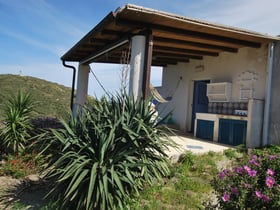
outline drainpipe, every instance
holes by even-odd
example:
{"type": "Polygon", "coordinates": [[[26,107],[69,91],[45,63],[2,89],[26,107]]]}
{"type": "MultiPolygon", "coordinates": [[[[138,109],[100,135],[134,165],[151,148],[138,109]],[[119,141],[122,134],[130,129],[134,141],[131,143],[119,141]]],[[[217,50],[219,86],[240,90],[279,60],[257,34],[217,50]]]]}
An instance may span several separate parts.
{"type": "Polygon", "coordinates": [[[271,83],[272,79],[273,67],[274,49],[274,43],[270,43],[269,46],[268,68],[267,83],[265,103],[264,112],[263,132],[262,146],[264,146],[268,144],[269,143],[268,138],[269,126],[270,114],[270,110],[271,92],[271,88],[272,84],[271,83]]]}
{"type": "Polygon", "coordinates": [[[73,110],[74,106],[73,108],[74,95],[75,85],[76,72],[76,68],[74,66],[68,65],[65,63],[65,60],[62,60],[62,63],[64,67],[73,69],[72,84],[71,98],[71,102],[69,103],[71,103],[70,107],[73,112],[73,110]]]}

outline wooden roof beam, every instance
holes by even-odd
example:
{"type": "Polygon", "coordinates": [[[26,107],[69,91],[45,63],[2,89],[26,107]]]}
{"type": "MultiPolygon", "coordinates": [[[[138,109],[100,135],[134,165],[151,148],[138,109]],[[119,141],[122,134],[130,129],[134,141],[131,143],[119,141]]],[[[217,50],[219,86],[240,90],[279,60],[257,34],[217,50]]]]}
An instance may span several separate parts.
{"type": "Polygon", "coordinates": [[[178,58],[186,58],[191,59],[202,60],[203,58],[203,56],[194,55],[186,54],[172,53],[158,52],[153,53],[157,56],[163,57],[178,58]]]}
{"type": "Polygon", "coordinates": [[[168,53],[170,52],[177,53],[175,52],[188,54],[194,55],[205,56],[212,56],[216,57],[219,56],[219,53],[214,52],[210,52],[197,50],[193,50],[181,48],[168,47],[160,46],[154,46],[154,51],[164,52],[168,52],[168,53]]]}
{"type": "Polygon", "coordinates": [[[101,44],[106,44],[112,41],[111,39],[107,39],[97,38],[91,38],[89,44],[98,44],[96,43],[101,44]]]}
{"type": "Polygon", "coordinates": [[[134,28],[130,31],[123,31],[117,30],[107,29],[103,29],[101,32],[101,34],[107,36],[122,37],[127,36],[125,37],[130,37],[134,34],[136,34],[140,32],[142,30],[140,29],[136,29],[134,28]]]}
{"type": "Polygon", "coordinates": [[[152,62],[152,66],[159,66],[166,67],[168,65],[177,65],[177,62],[175,61],[167,61],[169,62],[165,61],[159,60],[161,61],[157,60],[153,60],[152,62]]]}
{"type": "Polygon", "coordinates": [[[168,62],[189,62],[189,59],[185,58],[169,58],[157,56],[153,57],[153,60],[157,61],[168,62]]]}
{"type": "Polygon", "coordinates": [[[109,44],[104,47],[103,49],[96,51],[89,55],[87,57],[80,61],[81,64],[88,64],[92,62],[98,58],[99,57],[100,57],[121,47],[123,49],[124,46],[129,42],[129,38],[127,37],[123,37],[123,38],[109,44]]]}
{"type": "Polygon", "coordinates": [[[120,19],[120,18],[116,20],[116,23],[120,25],[124,25],[132,27],[145,28],[149,28],[153,30],[161,31],[163,33],[168,33],[179,34],[185,36],[194,37],[198,39],[209,40],[209,41],[220,42],[227,44],[234,44],[239,45],[256,48],[260,48],[261,47],[261,43],[250,41],[244,40],[228,37],[206,33],[184,29],[175,28],[170,26],[165,26],[157,24],[147,23],[139,21],[133,21],[125,19],[120,19]]]}
{"type": "Polygon", "coordinates": [[[124,33],[117,30],[103,29],[101,32],[102,35],[107,35],[120,36],[124,33]]]}
{"type": "Polygon", "coordinates": [[[200,43],[196,42],[188,41],[177,39],[166,38],[154,36],[154,40],[155,42],[159,42],[175,44],[186,45],[186,46],[195,47],[206,49],[210,49],[220,51],[224,51],[231,52],[235,53],[238,52],[238,49],[236,48],[221,46],[209,44],[200,43]]]}

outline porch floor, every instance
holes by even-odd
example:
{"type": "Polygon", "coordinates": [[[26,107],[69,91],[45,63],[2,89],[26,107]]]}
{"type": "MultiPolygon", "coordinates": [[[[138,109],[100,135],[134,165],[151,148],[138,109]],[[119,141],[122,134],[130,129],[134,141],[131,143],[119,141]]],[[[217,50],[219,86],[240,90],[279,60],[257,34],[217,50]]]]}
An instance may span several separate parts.
{"type": "Polygon", "coordinates": [[[215,142],[204,140],[199,139],[195,138],[191,133],[190,135],[186,134],[178,133],[180,134],[173,135],[169,137],[178,145],[178,148],[172,148],[170,147],[166,152],[167,156],[168,155],[172,162],[177,162],[181,155],[185,153],[186,151],[190,151],[195,154],[201,154],[206,153],[210,151],[217,152],[221,152],[232,147],[230,146],[219,144],[215,142]]]}

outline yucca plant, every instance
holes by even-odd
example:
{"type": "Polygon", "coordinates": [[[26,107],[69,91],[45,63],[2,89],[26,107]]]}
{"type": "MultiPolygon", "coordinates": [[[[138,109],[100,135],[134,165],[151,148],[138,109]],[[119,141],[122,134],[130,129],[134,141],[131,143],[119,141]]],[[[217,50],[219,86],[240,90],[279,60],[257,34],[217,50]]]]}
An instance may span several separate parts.
{"type": "Polygon", "coordinates": [[[31,122],[30,124],[31,113],[35,104],[31,97],[30,93],[23,93],[20,91],[18,91],[17,95],[11,96],[8,100],[4,107],[4,123],[3,121],[4,126],[1,130],[1,134],[0,135],[4,145],[5,146],[12,151],[17,154],[20,150],[25,148],[26,142],[30,137],[30,132],[33,128],[31,122]]]}
{"type": "Polygon", "coordinates": [[[46,177],[55,180],[54,189],[48,194],[57,204],[59,209],[123,209],[131,193],[138,193],[143,186],[154,181],[169,173],[169,164],[165,152],[168,146],[173,143],[167,138],[167,131],[165,127],[160,126],[160,122],[152,121],[154,112],[151,112],[149,103],[145,101],[136,102],[131,98],[125,95],[108,99],[104,98],[89,109],[84,107],[79,114],[68,123],[63,122],[64,129],[53,130],[43,136],[44,144],[41,143],[43,149],[42,153],[50,155],[45,168],[46,177]]]}

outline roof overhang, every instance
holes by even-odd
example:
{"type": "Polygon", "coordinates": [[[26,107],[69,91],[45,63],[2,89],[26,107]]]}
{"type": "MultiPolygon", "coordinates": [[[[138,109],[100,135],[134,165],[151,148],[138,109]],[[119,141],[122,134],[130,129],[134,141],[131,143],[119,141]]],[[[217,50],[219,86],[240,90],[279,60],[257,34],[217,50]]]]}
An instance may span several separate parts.
{"type": "Polygon", "coordinates": [[[107,16],[66,53],[60,58],[64,61],[71,61],[85,63],[99,62],[104,63],[120,63],[122,52],[129,50],[129,40],[131,36],[141,33],[147,30],[152,31],[153,39],[153,54],[152,65],[159,66],[164,66],[170,64],[175,64],[178,62],[187,62],[191,59],[203,59],[203,56],[217,56],[222,52],[228,52],[237,53],[239,48],[248,47],[259,48],[262,44],[269,43],[280,40],[280,38],[268,35],[231,27],[211,23],[155,10],[128,4],[123,7],[118,9],[114,12],[110,12],[107,16]]]}

